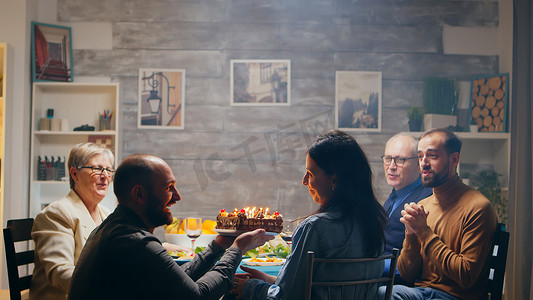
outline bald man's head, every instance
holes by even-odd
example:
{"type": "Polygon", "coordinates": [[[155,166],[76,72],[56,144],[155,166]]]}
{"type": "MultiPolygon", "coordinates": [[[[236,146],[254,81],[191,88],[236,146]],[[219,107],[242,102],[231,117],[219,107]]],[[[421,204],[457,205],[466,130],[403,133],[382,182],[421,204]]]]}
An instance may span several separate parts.
{"type": "Polygon", "coordinates": [[[119,203],[122,204],[128,201],[129,195],[130,192],[135,185],[140,185],[151,191],[152,188],[154,176],[158,169],[162,167],[169,166],[160,158],[152,155],[142,154],[135,154],[129,156],[122,161],[116,171],[114,179],[114,192],[117,197],[119,203]]]}

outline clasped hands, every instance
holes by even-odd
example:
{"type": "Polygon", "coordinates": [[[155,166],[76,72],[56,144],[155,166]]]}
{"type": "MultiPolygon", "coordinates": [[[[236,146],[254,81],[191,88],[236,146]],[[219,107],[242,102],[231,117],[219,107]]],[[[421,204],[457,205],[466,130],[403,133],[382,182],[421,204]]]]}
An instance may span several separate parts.
{"type": "Polygon", "coordinates": [[[419,232],[427,227],[427,217],[430,212],[424,209],[423,205],[419,205],[413,202],[404,204],[404,208],[401,212],[402,216],[399,220],[406,226],[406,234],[418,234],[419,232]]]}
{"type": "Polygon", "coordinates": [[[243,266],[239,267],[247,273],[235,273],[233,288],[230,290],[230,294],[235,295],[237,300],[243,299],[242,298],[243,287],[250,278],[256,278],[264,281],[271,284],[274,284],[276,280],[276,276],[270,275],[256,269],[250,268],[243,266]]]}

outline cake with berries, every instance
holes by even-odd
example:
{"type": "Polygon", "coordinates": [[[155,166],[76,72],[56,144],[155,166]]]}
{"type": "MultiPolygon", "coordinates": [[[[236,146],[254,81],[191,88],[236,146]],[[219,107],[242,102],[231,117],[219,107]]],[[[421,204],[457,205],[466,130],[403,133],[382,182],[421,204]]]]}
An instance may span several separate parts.
{"type": "Polygon", "coordinates": [[[265,209],[261,208],[258,209],[254,208],[246,208],[239,210],[235,209],[231,212],[226,212],[223,208],[217,216],[217,222],[216,229],[239,230],[249,231],[261,228],[266,230],[268,232],[273,232],[280,233],[283,228],[283,216],[278,212],[270,213],[268,208],[265,209]]]}

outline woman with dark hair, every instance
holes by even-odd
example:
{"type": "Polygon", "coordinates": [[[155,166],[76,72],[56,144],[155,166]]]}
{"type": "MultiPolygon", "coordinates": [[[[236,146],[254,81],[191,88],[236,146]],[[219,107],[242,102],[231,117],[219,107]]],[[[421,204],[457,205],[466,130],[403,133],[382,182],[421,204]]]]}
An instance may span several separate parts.
{"type": "MultiPolygon", "coordinates": [[[[300,299],[304,297],[307,264],[306,259],[307,251],[312,250],[318,258],[351,258],[376,257],[382,254],[384,247],[384,229],[386,222],[386,214],[375,196],[372,184],[372,172],[365,153],[353,137],[338,130],[332,130],[318,137],[308,150],[306,160],[306,172],[301,183],[308,187],[313,200],[319,207],[315,213],[307,217],[296,229],[293,236],[292,252],[287,258],[277,277],[246,267],[241,267],[248,274],[234,277],[238,286],[231,292],[238,294],[237,298],[248,299],[300,299]]],[[[345,280],[346,276],[357,274],[360,279],[381,277],[383,270],[383,262],[373,262],[355,267],[317,265],[314,276],[317,280],[345,280]]],[[[361,295],[365,294],[366,290],[349,290],[345,288],[346,298],[362,299],[361,295]]],[[[325,299],[327,291],[316,290],[312,295],[312,299],[325,299]]]]}

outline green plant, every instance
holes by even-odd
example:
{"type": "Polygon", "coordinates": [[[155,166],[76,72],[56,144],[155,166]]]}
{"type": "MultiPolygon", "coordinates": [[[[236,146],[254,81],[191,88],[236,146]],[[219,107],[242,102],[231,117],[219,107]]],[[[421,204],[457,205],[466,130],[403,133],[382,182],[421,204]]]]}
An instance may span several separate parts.
{"type": "Polygon", "coordinates": [[[498,177],[502,176],[493,170],[483,170],[478,172],[471,177],[471,185],[477,187],[478,191],[485,195],[491,203],[497,212],[498,218],[501,223],[507,224],[507,212],[508,202],[506,198],[502,197],[501,192],[501,187],[498,177]]]}
{"type": "Polygon", "coordinates": [[[419,121],[423,119],[424,113],[424,111],[422,107],[416,107],[414,106],[407,110],[407,113],[409,120],[415,121],[419,121]]]}
{"type": "Polygon", "coordinates": [[[460,88],[459,84],[453,79],[430,77],[425,77],[423,81],[423,93],[424,111],[428,114],[436,114],[455,115],[457,105],[459,96],[460,88]]]}

